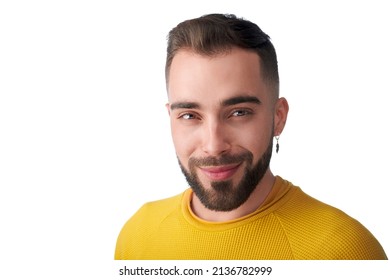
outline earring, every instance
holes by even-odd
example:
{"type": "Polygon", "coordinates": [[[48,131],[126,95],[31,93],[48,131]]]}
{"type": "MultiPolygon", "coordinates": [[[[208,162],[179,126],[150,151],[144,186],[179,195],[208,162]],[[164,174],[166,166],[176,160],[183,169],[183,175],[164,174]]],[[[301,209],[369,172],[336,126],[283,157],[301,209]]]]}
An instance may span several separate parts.
{"type": "Polygon", "coordinates": [[[276,142],[277,140],[276,149],[276,153],[280,152],[279,151],[279,146],[280,148],[279,143],[279,141],[280,135],[276,135],[278,136],[275,136],[276,142]]]}

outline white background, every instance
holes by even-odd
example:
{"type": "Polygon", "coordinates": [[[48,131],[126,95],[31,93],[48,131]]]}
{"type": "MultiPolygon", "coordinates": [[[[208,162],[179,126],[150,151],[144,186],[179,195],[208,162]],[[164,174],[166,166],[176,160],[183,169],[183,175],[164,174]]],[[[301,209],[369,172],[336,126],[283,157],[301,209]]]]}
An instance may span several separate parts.
{"type": "Polygon", "coordinates": [[[390,148],[389,123],[389,79],[390,51],[388,4],[383,1],[144,1],[78,1],[0,1],[0,242],[1,272],[9,279],[20,279],[24,276],[59,279],[67,279],[76,272],[90,279],[103,279],[101,270],[113,259],[116,238],[125,221],[145,202],[175,195],[187,187],[178,167],[170,135],[169,120],[164,106],[167,101],[164,77],[166,34],[180,21],[213,12],[232,13],[255,22],[270,35],[278,53],[281,83],[281,95],[289,99],[290,111],[287,126],[280,140],[280,153],[272,159],[272,170],[300,187],[307,193],[344,211],[361,222],[376,236],[389,255],[390,249],[388,181],[390,148]]]}

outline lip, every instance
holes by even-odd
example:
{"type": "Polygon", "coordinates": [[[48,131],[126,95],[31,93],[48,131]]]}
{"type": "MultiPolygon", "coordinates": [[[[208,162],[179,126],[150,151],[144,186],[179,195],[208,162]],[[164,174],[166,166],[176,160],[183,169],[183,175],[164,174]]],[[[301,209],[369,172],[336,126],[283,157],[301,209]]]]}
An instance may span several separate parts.
{"type": "Polygon", "coordinates": [[[238,164],[222,166],[203,167],[199,167],[202,172],[210,179],[214,181],[219,181],[226,180],[233,176],[241,165],[241,163],[238,164]]]}

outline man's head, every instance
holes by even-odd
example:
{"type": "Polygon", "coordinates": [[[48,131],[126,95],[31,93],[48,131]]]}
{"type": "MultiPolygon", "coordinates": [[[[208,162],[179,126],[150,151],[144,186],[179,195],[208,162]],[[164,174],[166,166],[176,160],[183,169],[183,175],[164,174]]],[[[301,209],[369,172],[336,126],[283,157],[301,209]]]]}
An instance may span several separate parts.
{"type": "Polygon", "coordinates": [[[269,87],[276,99],[279,94],[279,79],[277,57],[274,47],[270,40],[269,36],[262,31],[257,25],[244,19],[238,18],[234,15],[229,14],[225,15],[221,14],[212,14],[185,21],[179,24],[171,30],[168,36],[168,42],[165,72],[167,85],[169,82],[169,73],[172,61],[178,51],[185,49],[189,49],[198,54],[212,57],[213,56],[228,52],[234,47],[246,49],[257,53],[262,67],[262,77],[269,87]]]}
{"type": "Polygon", "coordinates": [[[273,136],[281,134],[287,117],[288,105],[286,100],[278,97],[278,87],[279,81],[275,51],[268,37],[254,24],[231,15],[210,15],[181,23],[169,33],[166,73],[169,102],[167,106],[170,116],[173,140],[180,166],[196,196],[206,208],[217,211],[231,211],[243,205],[269,171],[269,163],[271,159],[273,136]]]}

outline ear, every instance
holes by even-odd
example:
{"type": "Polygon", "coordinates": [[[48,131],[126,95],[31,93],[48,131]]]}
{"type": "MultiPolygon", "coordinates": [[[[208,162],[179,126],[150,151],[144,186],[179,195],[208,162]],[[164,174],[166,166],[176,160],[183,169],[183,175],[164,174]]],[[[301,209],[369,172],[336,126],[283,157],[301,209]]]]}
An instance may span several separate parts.
{"type": "Polygon", "coordinates": [[[165,106],[168,112],[169,117],[171,113],[170,107],[170,104],[168,103],[167,102],[165,106]]]}
{"type": "Polygon", "coordinates": [[[289,108],[288,101],[284,98],[279,98],[276,102],[275,106],[274,119],[274,136],[279,136],[282,132],[285,126],[287,119],[289,108]]]}

